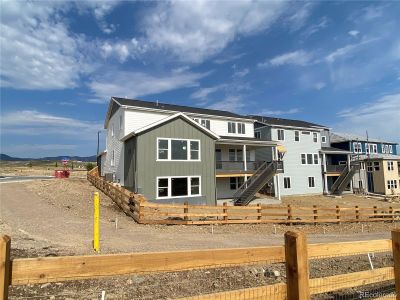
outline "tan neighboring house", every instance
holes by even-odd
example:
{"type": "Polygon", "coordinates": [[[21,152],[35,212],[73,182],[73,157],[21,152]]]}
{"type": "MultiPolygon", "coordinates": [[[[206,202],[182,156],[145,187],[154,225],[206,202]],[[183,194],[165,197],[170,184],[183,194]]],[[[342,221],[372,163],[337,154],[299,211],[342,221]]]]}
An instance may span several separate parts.
{"type": "Polygon", "coordinates": [[[361,163],[360,171],[356,173],[353,179],[355,181],[353,185],[367,188],[368,192],[387,195],[400,195],[400,167],[399,169],[400,161],[400,156],[388,154],[371,154],[369,155],[361,155],[357,158],[361,163]]]}

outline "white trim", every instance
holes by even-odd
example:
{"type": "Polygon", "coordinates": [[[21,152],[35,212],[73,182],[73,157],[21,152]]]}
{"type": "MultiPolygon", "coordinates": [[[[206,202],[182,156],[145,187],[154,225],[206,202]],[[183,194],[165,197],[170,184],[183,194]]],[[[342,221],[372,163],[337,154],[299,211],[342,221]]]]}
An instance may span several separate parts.
{"type": "Polygon", "coordinates": [[[172,198],[202,197],[202,180],[200,175],[192,175],[190,176],[157,176],[156,179],[156,199],[168,199],[172,198]],[[188,195],[176,196],[171,196],[171,179],[173,178],[187,178],[188,195]],[[158,195],[159,183],[159,179],[168,179],[168,196],[163,197],[159,197],[158,195]],[[193,195],[191,193],[191,185],[190,180],[193,178],[199,178],[199,194],[193,195]]]}
{"type": "Polygon", "coordinates": [[[198,139],[191,139],[171,138],[157,137],[156,140],[156,161],[160,161],[160,162],[164,161],[181,162],[200,162],[201,160],[201,141],[198,139]],[[187,141],[187,155],[188,159],[186,160],[178,160],[172,159],[172,151],[171,142],[172,140],[187,141]],[[168,142],[168,158],[166,159],[159,159],[159,140],[167,140],[168,142]],[[199,147],[198,151],[198,155],[199,153],[198,159],[191,159],[190,157],[191,153],[191,149],[190,142],[198,142],[199,147]]]}
{"type": "Polygon", "coordinates": [[[277,140],[280,141],[285,141],[285,129],[279,129],[278,127],[277,132],[277,140]],[[279,131],[282,130],[283,132],[283,139],[279,139],[279,131]]]}
{"type": "Polygon", "coordinates": [[[316,132],[312,132],[313,140],[314,143],[318,143],[319,139],[318,138],[318,133],[316,132]],[[316,136],[316,142],[314,139],[316,136]]]}
{"type": "Polygon", "coordinates": [[[221,138],[219,136],[210,130],[203,126],[186,115],[182,113],[176,113],[178,114],[171,115],[165,118],[147,125],[136,130],[121,138],[121,141],[124,141],[133,136],[150,129],[170,121],[176,118],[181,117],[187,121],[194,126],[212,136],[213,138],[217,139],[221,138]]]}
{"type": "Polygon", "coordinates": [[[321,143],[325,143],[323,144],[327,143],[327,136],[323,135],[321,135],[321,143]]]}
{"type": "Polygon", "coordinates": [[[320,165],[320,161],[319,154],[317,153],[300,153],[300,164],[304,166],[307,165],[316,165],[320,165]],[[307,154],[308,155],[312,155],[312,163],[310,164],[308,162],[307,154]],[[305,155],[305,162],[303,165],[302,160],[302,155],[305,155]],[[317,155],[318,161],[317,163],[313,163],[315,162],[314,157],[315,159],[315,155],[317,155]]]}

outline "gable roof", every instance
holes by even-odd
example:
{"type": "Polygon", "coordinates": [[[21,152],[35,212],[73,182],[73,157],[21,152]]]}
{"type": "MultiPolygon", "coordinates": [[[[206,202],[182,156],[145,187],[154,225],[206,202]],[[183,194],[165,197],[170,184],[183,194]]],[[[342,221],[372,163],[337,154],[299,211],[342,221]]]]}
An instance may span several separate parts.
{"type": "Polygon", "coordinates": [[[163,125],[176,119],[179,118],[183,119],[191,125],[202,131],[207,135],[211,137],[217,141],[220,137],[208,129],[192,119],[182,113],[177,113],[175,114],[167,117],[158,121],[145,126],[138,129],[126,135],[122,138],[121,137],[121,141],[125,141],[133,136],[136,136],[151,130],[159,126],[163,125]]]}
{"type": "Polygon", "coordinates": [[[198,114],[218,116],[235,118],[248,119],[250,118],[244,116],[227,111],[210,109],[195,107],[179,105],[156,102],[146,101],[135,99],[128,99],[116,97],[112,97],[116,102],[123,106],[141,107],[143,108],[163,110],[178,112],[198,114]]]}
{"type": "MultiPolygon", "coordinates": [[[[337,133],[331,132],[330,135],[330,139],[331,143],[348,142],[354,141],[367,142],[367,140],[366,136],[362,136],[348,133],[337,133]]],[[[375,143],[383,143],[392,144],[396,145],[398,143],[392,142],[390,142],[378,139],[372,138],[368,138],[368,142],[375,143]]]]}
{"type": "Polygon", "coordinates": [[[309,122],[298,120],[279,118],[268,117],[255,115],[250,115],[248,116],[252,118],[260,123],[267,125],[277,126],[296,127],[304,128],[317,129],[328,129],[328,127],[309,122]]]}

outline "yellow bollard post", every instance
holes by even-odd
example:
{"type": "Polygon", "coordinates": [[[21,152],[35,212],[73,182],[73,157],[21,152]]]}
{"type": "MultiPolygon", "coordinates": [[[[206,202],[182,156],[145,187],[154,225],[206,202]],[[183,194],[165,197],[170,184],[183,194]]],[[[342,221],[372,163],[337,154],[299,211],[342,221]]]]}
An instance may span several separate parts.
{"type": "Polygon", "coordinates": [[[99,219],[100,215],[99,206],[100,205],[99,194],[100,193],[96,192],[94,194],[94,214],[93,241],[93,247],[96,252],[99,252],[100,250],[99,230],[99,219]]]}

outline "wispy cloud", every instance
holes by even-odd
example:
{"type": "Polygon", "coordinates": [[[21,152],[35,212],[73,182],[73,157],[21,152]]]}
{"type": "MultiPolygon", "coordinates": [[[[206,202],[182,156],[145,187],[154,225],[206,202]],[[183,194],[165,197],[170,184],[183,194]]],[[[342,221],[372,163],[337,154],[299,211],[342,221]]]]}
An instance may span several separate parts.
{"type": "Polygon", "coordinates": [[[312,61],[313,56],[311,53],[307,52],[304,50],[299,50],[291,52],[290,52],[279,55],[275,57],[264,62],[258,64],[258,67],[263,68],[270,66],[294,65],[303,66],[304,66],[308,64],[312,61]]]}
{"type": "Polygon", "coordinates": [[[180,73],[173,72],[169,74],[157,75],[153,75],[140,72],[118,71],[108,71],[108,72],[95,78],[88,84],[90,89],[94,92],[97,97],[106,101],[112,96],[132,97],[136,97],[156,94],[180,88],[194,87],[199,86],[198,81],[210,73],[178,72],[180,73]]]}
{"type": "Polygon", "coordinates": [[[234,68],[235,72],[234,70],[233,78],[242,78],[249,74],[250,71],[249,68],[245,68],[241,69],[234,68]]]}
{"type": "Polygon", "coordinates": [[[301,110],[298,108],[290,108],[292,109],[284,110],[271,110],[265,109],[260,112],[255,113],[258,115],[270,116],[274,116],[289,115],[299,113],[301,110]]]}
{"type": "Polygon", "coordinates": [[[297,5],[293,6],[295,7],[295,12],[291,15],[288,17],[286,21],[288,22],[290,30],[292,31],[296,31],[303,27],[311,14],[314,4],[311,2],[305,2],[307,3],[302,3],[300,7],[297,7],[297,5]]]}
{"type": "Polygon", "coordinates": [[[239,53],[241,54],[227,55],[221,55],[221,57],[214,60],[214,63],[219,64],[223,64],[229,62],[234,61],[244,56],[246,54],[244,53],[239,53]]]}
{"type": "Polygon", "coordinates": [[[361,33],[357,30],[352,30],[347,33],[351,36],[356,37],[361,33]]]}
{"type": "Polygon", "coordinates": [[[248,110],[249,101],[244,101],[242,97],[238,95],[229,95],[223,100],[215,102],[207,107],[207,108],[219,110],[226,110],[238,113],[242,113],[242,115],[247,108],[248,110]]]}
{"type": "Polygon", "coordinates": [[[197,89],[194,93],[192,93],[190,97],[194,99],[201,99],[203,100],[209,96],[209,95],[222,90],[227,89],[225,88],[229,85],[225,84],[221,84],[214,86],[210,87],[206,87],[197,89]]]}
{"type": "Polygon", "coordinates": [[[305,29],[302,35],[306,37],[310,37],[311,35],[315,34],[325,28],[329,25],[329,21],[327,17],[325,16],[324,15],[317,23],[312,25],[305,29]]]}
{"type": "Polygon", "coordinates": [[[375,100],[356,107],[352,107],[341,111],[336,115],[342,120],[334,126],[336,130],[346,132],[350,130],[357,134],[364,134],[367,129],[369,134],[375,137],[400,142],[400,122],[399,118],[400,114],[400,93],[396,94],[392,94],[383,96],[375,100]]]}

